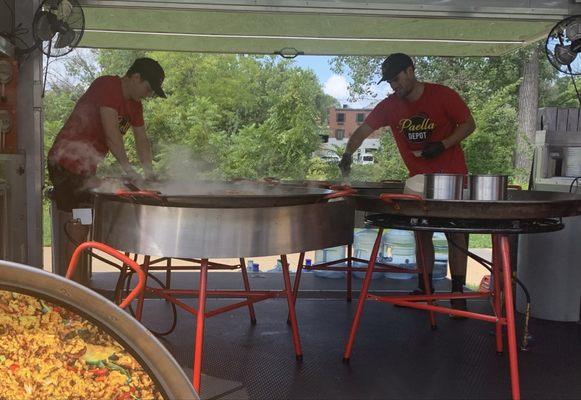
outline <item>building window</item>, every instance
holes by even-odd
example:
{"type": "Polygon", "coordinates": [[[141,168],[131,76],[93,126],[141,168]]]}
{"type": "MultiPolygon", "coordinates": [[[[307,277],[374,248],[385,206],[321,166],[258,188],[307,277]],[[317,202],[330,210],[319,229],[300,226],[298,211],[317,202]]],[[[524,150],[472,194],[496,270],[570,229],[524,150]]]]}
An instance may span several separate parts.
{"type": "Polygon", "coordinates": [[[345,135],[345,133],[344,129],[336,129],[335,132],[335,136],[337,140],[343,140],[345,135]]]}
{"type": "Polygon", "coordinates": [[[363,113],[357,113],[356,117],[356,121],[358,124],[362,124],[363,123],[365,118],[365,114],[363,113]]]}
{"type": "Polygon", "coordinates": [[[336,118],[337,116],[337,123],[341,125],[344,124],[345,120],[345,114],[343,113],[337,113],[336,118]]]}

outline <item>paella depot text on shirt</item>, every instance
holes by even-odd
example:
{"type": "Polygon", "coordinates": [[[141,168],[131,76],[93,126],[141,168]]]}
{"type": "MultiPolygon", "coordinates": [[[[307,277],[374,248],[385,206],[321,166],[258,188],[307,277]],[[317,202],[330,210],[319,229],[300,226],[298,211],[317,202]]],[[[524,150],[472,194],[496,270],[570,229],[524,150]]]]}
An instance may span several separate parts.
{"type": "Polygon", "coordinates": [[[427,173],[450,173],[467,174],[467,167],[461,145],[457,144],[447,149],[437,157],[430,159],[415,156],[413,152],[421,151],[426,143],[442,141],[453,133],[456,126],[466,121],[471,114],[465,103],[455,91],[445,86],[431,83],[424,83],[424,90],[420,98],[412,103],[393,94],[379,103],[367,117],[364,123],[375,130],[386,126],[390,126],[401,156],[411,176],[427,173]]]}
{"type": "Polygon", "coordinates": [[[49,162],[56,164],[75,174],[85,176],[94,175],[98,165],[107,154],[109,150],[101,120],[100,107],[107,107],[117,110],[119,127],[122,136],[126,133],[130,126],[139,127],[144,125],[142,103],[137,101],[128,100],[123,97],[121,78],[117,76],[103,76],[96,79],[78,101],[73,111],[57,136],[48,156],[49,162]]]}

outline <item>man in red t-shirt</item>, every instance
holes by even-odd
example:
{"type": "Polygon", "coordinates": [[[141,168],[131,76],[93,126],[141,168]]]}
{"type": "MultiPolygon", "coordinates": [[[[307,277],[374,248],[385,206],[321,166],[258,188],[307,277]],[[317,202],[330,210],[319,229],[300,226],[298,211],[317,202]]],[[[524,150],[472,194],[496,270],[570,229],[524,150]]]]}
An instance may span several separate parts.
{"type": "MultiPolygon", "coordinates": [[[[87,189],[97,185],[99,181],[95,176],[98,165],[110,151],[131,181],[143,179],[131,165],[124,146],[123,137],[131,126],[134,135],[136,150],[146,178],[153,178],[151,145],[145,133],[142,100],[153,96],[166,97],[162,85],[165,75],[161,65],[151,58],[140,58],[135,60],[124,76],[103,76],[96,79],[77,102],[71,114],[56,138],[48,154],[48,166],[49,176],[54,188],[53,194],[59,212],[71,214],[71,210],[91,201],[87,189]]],[[[78,241],[83,241],[89,230],[81,225],[67,230],[78,241]]]]}
{"type": "MultiPolygon", "coordinates": [[[[395,92],[379,103],[350,137],[344,154],[339,165],[344,175],[348,175],[352,159],[352,155],[369,135],[381,127],[389,126],[403,160],[411,176],[429,173],[444,173],[467,174],[467,168],[460,142],[475,130],[475,122],[466,104],[454,90],[442,85],[417,81],[413,62],[410,57],[402,53],[393,53],[382,63],[382,81],[387,81],[395,92]]],[[[452,292],[462,292],[465,283],[467,258],[465,254],[449,244],[449,257],[452,280],[452,292]]],[[[430,283],[434,260],[434,250],[432,242],[432,232],[417,232],[426,259],[427,269],[430,274],[430,283]]],[[[467,248],[467,234],[452,234],[447,237],[462,247],[467,248]]],[[[456,299],[451,303],[454,308],[466,309],[466,299],[456,299]]],[[[423,277],[419,274],[419,292],[424,292],[423,277]]]]}

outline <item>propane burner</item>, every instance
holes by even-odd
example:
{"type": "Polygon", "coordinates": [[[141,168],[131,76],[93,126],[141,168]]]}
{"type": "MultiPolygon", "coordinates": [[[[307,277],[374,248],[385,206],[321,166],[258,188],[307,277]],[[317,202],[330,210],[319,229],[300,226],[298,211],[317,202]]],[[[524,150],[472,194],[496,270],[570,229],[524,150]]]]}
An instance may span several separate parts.
{"type": "Polygon", "coordinates": [[[494,234],[497,233],[537,233],[558,231],[565,228],[561,218],[522,219],[502,220],[466,219],[452,218],[424,217],[411,217],[399,215],[387,214],[375,214],[367,217],[365,220],[375,226],[380,227],[407,230],[449,232],[478,233],[494,234]]]}

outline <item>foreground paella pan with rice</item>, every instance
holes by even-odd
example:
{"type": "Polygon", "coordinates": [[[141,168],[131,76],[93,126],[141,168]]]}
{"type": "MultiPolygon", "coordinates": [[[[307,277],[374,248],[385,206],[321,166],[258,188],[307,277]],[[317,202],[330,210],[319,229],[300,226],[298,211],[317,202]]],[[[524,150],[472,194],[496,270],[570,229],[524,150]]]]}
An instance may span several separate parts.
{"type": "Polygon", "coordinates": [[[0,399],[114,399],[118,400],[141,399],[163,399],[152,380],[135,359],[116,341],[104,331],[79,315],[68,310],[38,298],[10,291],[0,290],[0,377],[0,399]]]}

